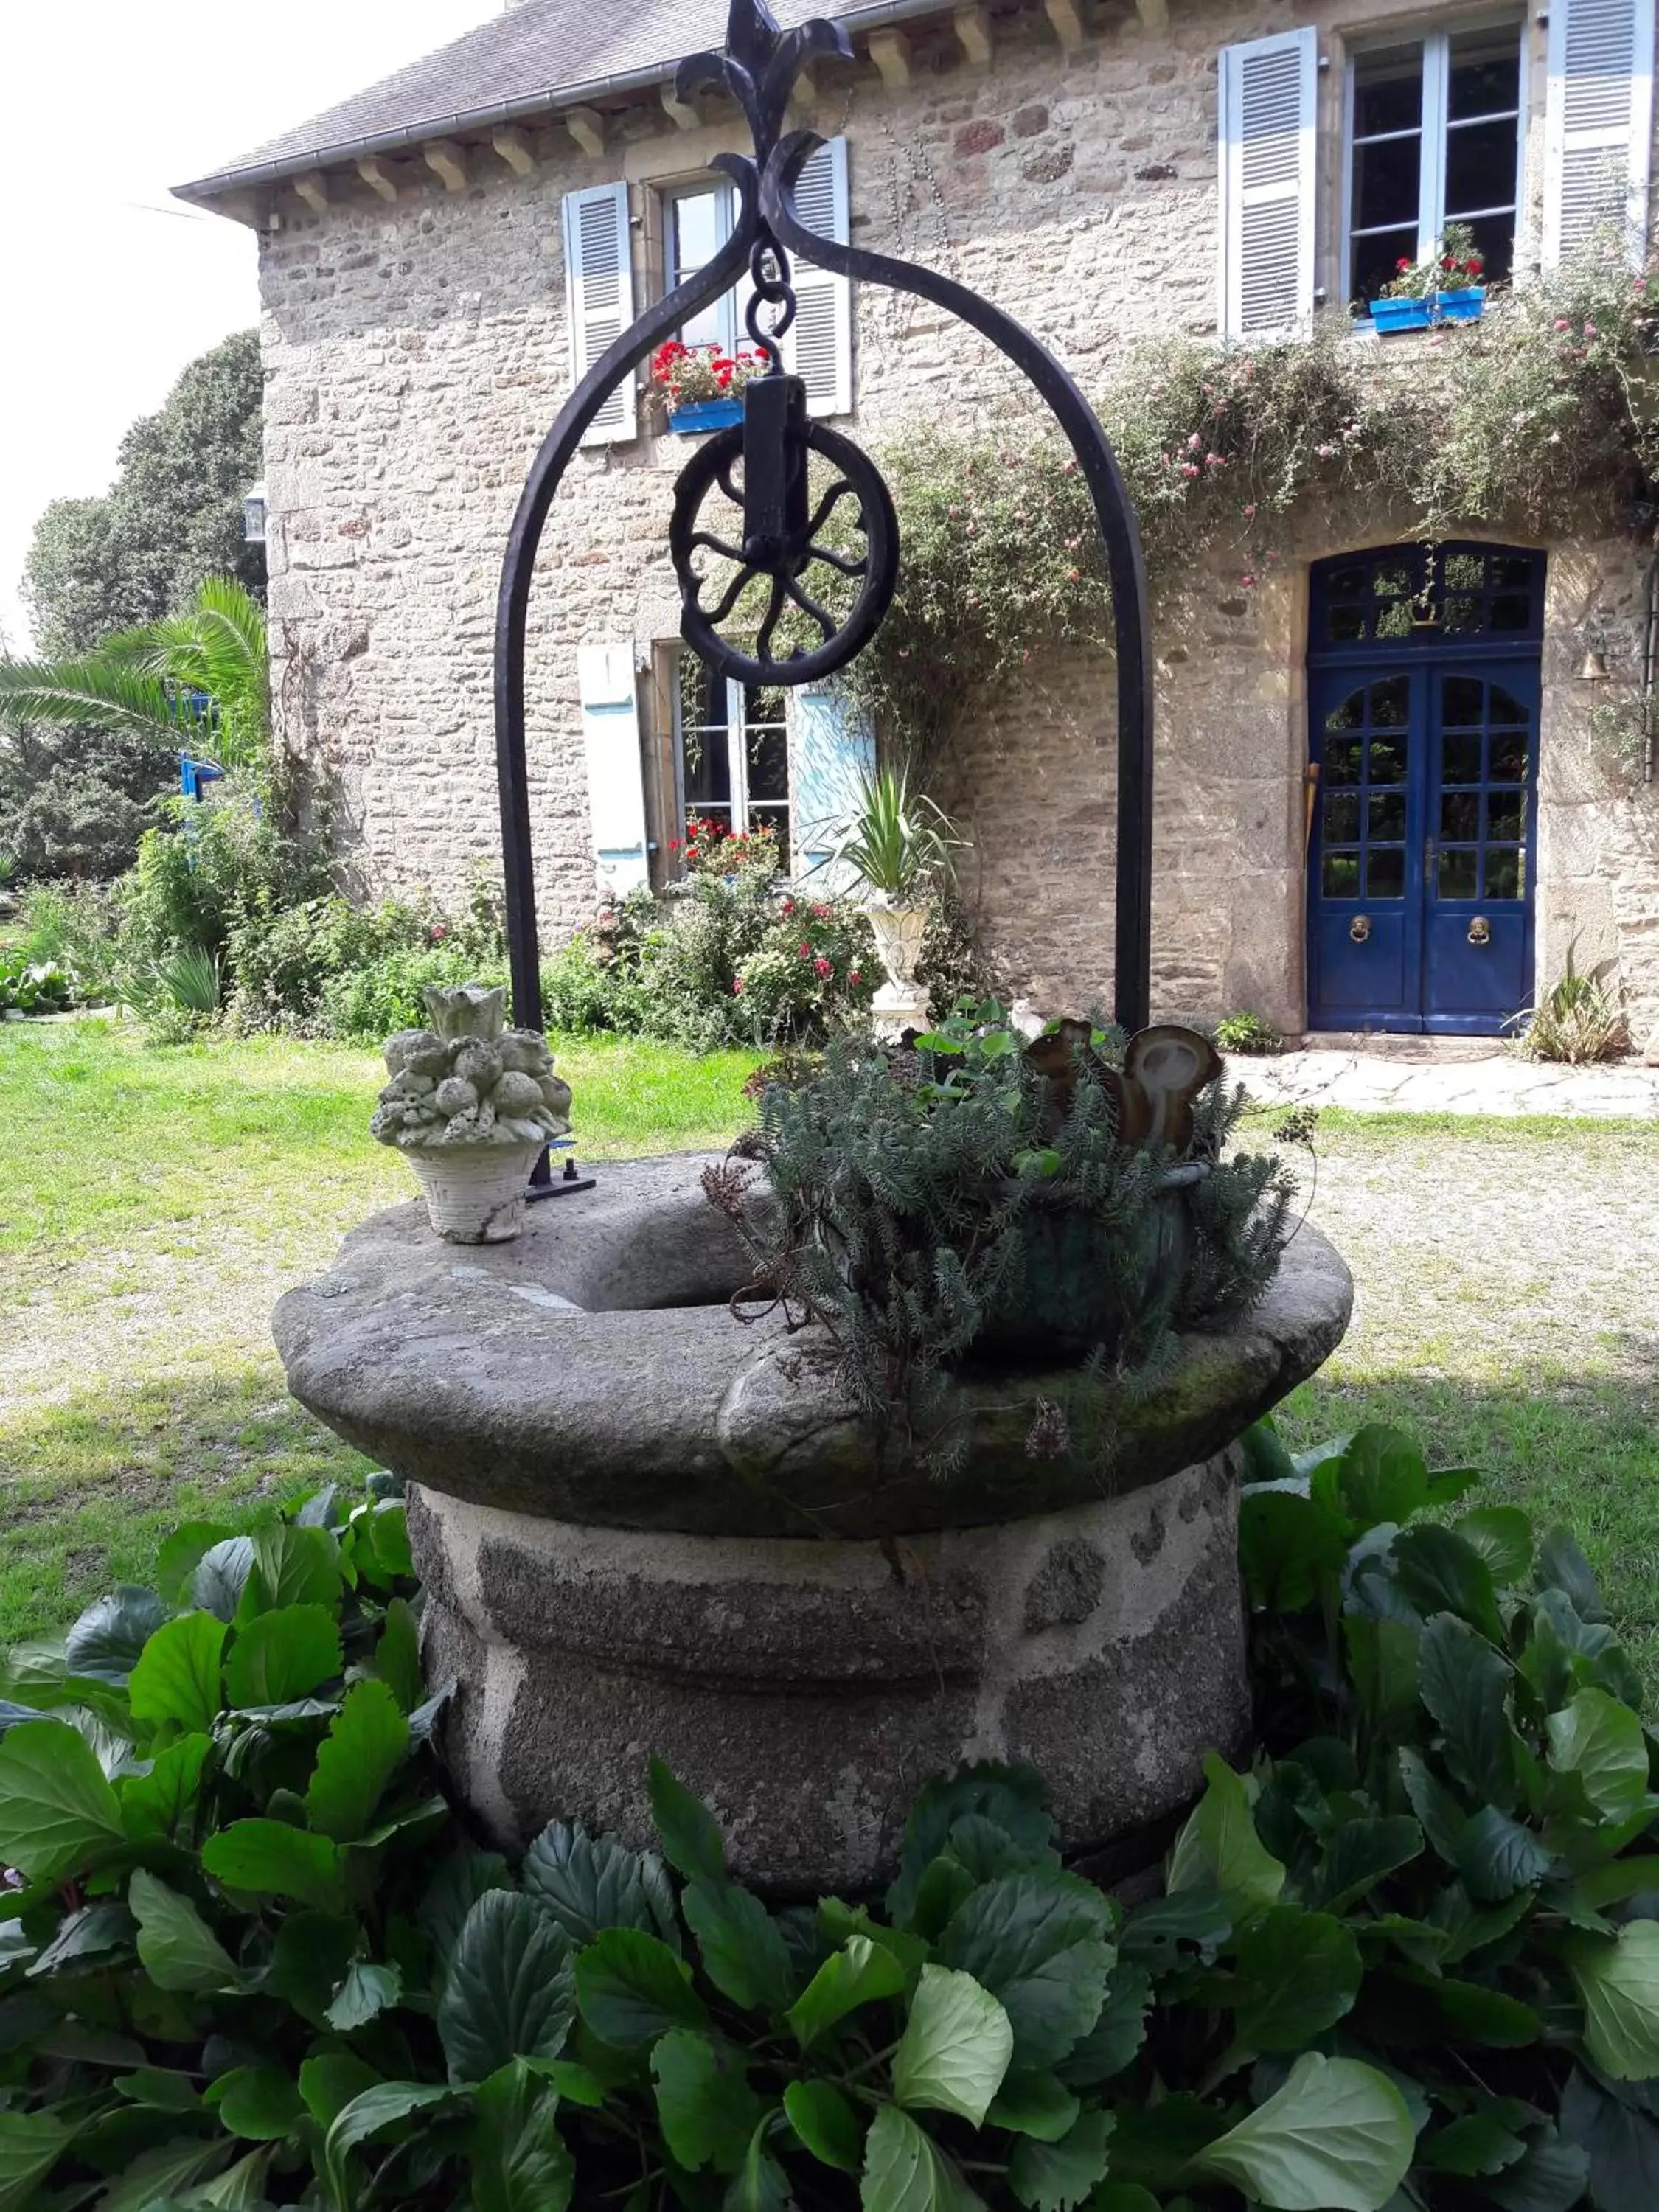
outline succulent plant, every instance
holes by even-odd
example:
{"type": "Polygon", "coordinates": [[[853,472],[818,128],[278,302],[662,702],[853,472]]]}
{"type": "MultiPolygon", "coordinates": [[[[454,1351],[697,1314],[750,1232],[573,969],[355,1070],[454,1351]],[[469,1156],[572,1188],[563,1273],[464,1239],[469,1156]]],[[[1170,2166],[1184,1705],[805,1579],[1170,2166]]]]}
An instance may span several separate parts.
{"type": "Polygon", "coordinates": [[[539,1031],[505,1028],[503,991],[471,985],[429,990],[424,994],[432,1026],[397,1033],[386,1041],[383,1052],[391,1079],[381,1092],[370,1127],[376,1139],[407,1151],[542,1143],[569,1133],[570,1088],[555,1072],[544,1037],[539,1031]]]}

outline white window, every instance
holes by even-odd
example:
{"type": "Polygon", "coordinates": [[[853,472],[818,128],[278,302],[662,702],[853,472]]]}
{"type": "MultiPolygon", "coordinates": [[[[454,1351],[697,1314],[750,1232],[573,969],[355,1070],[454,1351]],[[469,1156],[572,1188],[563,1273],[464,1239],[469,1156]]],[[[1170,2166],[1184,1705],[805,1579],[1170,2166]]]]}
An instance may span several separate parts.
{"type": "Polygon", "coordinates": [[[731,835],[769,827],[778,834],[781,870],[790,866],[792,830],[788,725],[783,690],[746,687],[711,672],[693,653],[680,653],[675,694],[674,757],[678,835],[683,841],[689,819],[712,820],[731,835]]]}
{"type": "Polygon", "coordinates": [[[1487,280],[1506,278],[1514,268],[1518,209],[1522,204],[1523,27],[1514,19],[1357,50],[1349,64],[1347,85],[1346,296],[1359,310],[1377,296],[1402,264],[1416,264],[1437,252],[1449,223],[1467,224],[1481,252],[1487,280]]]}
{"type": "MultiPolygon", "coordinates": [[[[795,321],[781,343],[786,368],[805,380],[810,413],[819,416],[847,413],[853,405],[851,291],[848,280],[799,261],[792,270],[797,305],[795,321]]],[[[662,195],[665,284],[670,290],[705,265],[730,238],[737,206],[735,192],[724,179],[703,178],[665,190],[662,195]]],[[[797,203],[804,222],[819,234],[845,244],[849,235],[846,139],[838,138],[822,146],[807,164],[797,187],[797,203]]],[[[681,328],[681,341],[689,345],[718,344],[729,354],[750,343],[744,313],[750,295],[746,278],[719,301],[704,308],[681,328]]],[[[762,309],[762,326],[769,327],[769,310],[762,309]]]]}

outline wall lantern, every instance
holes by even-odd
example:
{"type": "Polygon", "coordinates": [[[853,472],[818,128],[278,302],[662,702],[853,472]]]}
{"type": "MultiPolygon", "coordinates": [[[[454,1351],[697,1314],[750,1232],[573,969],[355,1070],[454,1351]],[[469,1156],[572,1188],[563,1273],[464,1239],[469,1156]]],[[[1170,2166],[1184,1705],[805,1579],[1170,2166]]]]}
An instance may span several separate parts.
{"type": "Polygon", "coordinates": [[[262,481],[253,485],[245,493],[242,501],[242,523],[244,542],[250,544],[264,544],[266,541],[267,502],[265,484],[262,481]]]}

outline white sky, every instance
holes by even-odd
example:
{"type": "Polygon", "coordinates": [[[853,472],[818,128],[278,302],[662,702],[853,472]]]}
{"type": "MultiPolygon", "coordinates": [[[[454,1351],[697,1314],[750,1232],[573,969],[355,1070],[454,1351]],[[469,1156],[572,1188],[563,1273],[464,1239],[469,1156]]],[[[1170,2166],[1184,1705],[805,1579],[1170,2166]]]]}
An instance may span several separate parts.
{"type": "Polygon", "coordinates": [[[120,437],[135,417],[160,407],[181,368],[223,337],[257,320],[256,248],[252,231],[168,199],[167,186],[218,171],[239,155],[498,12],[501,0],[259,0],[241,8],[200,0],[0,0],[0,124],[7,179],[0,198],[0,630],[15,651],[29,642],[17,587],[35,519],[52,497],[99,494],[109,487],[120,437]]]}

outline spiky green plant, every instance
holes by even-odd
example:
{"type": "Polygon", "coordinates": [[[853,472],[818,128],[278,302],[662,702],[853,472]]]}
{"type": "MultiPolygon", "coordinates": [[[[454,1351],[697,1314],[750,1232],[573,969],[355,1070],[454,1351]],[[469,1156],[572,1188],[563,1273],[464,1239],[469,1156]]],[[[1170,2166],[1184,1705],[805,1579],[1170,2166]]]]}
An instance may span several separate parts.
{"type": "Polygon", "coordinates": [[[947,817],[927,794],[911,789],[906,769],[888,767],[863,776],[856,804],[833,833],[835,842],[826,866],[850,869],[866,886],[897,904],[912,902],[951,878],[953,851],[960,843],[947,817]]]}
{"type": "Polygon", "coordinates": [[[204,580],[189,611],[108,637],[94,653],[56,662],[0,659],[0,714],[19,724],[88,725],[138,732],[171,749],[201,751],[228,767],[259,768],[267,757],[270,735],[268,641],[264,609],[240,583],[226,576],[204,580]]]}

